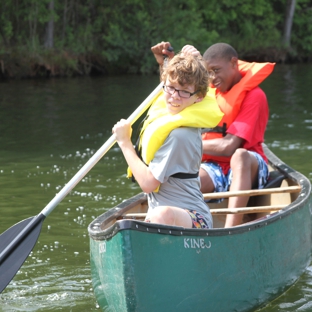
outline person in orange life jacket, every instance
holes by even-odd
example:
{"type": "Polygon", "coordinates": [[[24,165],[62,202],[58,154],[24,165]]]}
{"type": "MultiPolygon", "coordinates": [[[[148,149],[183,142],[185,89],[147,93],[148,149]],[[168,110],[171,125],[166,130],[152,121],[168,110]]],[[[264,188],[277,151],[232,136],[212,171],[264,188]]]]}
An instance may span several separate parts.
{"type": "Polygon", "coordinates": [[[222,113],[211,97],[209,102],[205,98],[208,86],[208,75],[202,57],[196,57],[189,55],[177,55],[171,59],[161,75],[161,79],[164,83],[164,91],[160,98],[161,109],[152,110],[153,105],[149,112],[145,129],[141,136],[143,148],[146,136],[149,138],[150,129],[155,129],[153,133],[158,134],[157,129],[163,129],[174,120],[183,121],[182,126],[174,126],[170,131],[147,165],[144,158],[145,153],[142,148],[142,159],[138,156],[131,141],[131,126],[127,120],[122,119],[114,125],[112,132],[116,135],[116,140],[136,180],[143,191],[147,194],[149,207],[146,222],[180,226],[188,228],[212,228],[212,218],[208,207],[203,198],[200,188],[200,180],[197,174],[200,168],[202,153],[201,129],[203,124],[211,124],[216,127],[222,117],[222,113]],[[196,123],[189,126],[189,117],[192,113],[196,114],[192,119],[196,123]],[[150,115],[154,113],[156,117],[150,115]]]}
{"type": "MultiPolygon", "coordinates": [[[[274,64],[267,63],[263,74],[258,80],[256,73],[248,82],[249,76],[239,68],[252,64],[239,62],[237,53],[233,47],[225,43],[217,43],[208,48],[203,56],[206,62],[206,67],[209,73],[211,86],[216,88],[216,99],[221,109],[225,114],[220,124],[222,127],[224,119],[227,121],[225,134],[206,133],[203,138],[203,147],[204,155],[200,173],[202,193],[215,192],[245,190],[253,188],[263,188],[268,178],[267,159],[260,144],[264,141],[264,135],[269,116],[267,100],[265,94],[258,86],[273,70],[274,64]]],[[[163,42],[151,48],[158,63],[163,65],[159,57],[159,52],[172,57],[172,53],[165,52],[171,43],[163,42]]],[[[231,208],[246,207],[249,197],[230,197],[228,206],[231,208]]],[[[228,214],[226,219],[225,228],[241,224],[243,216],[238,214],[232,215],[228,214]]],[[[196,55],[200,55],[199,51],[191,45],[184,46],[181,52],[196,55]]]]}

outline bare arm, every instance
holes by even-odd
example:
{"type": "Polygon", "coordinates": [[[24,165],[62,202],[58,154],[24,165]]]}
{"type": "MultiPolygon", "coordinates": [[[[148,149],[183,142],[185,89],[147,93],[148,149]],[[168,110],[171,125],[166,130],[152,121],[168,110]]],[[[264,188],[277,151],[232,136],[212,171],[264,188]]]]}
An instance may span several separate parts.
{"type": "Polygon", "coordinates": [[[122,119],[113,127],[113,133],[115,134],[117,142],[122,151],[125,158],[136,180],[140,186],[143,192],[149,193],[155,190],[161,183],[156,179],[154,177],[148,167],[141,160],[137,155],[135,151],[132,143],[130,139],[131,135],[131,125],[126,120],[122,119]]]}
{"type": "Polygon", "coordinates": [[[203,140],[203,152],[204,154],[208,154],[216,156],[231,156],[236,150],[238,148],[242,146],[244,140],[241,138],[237,136],[230,134],[226,134],[226,136],[222,138],[220,138],[209,140],[203,140]]]}

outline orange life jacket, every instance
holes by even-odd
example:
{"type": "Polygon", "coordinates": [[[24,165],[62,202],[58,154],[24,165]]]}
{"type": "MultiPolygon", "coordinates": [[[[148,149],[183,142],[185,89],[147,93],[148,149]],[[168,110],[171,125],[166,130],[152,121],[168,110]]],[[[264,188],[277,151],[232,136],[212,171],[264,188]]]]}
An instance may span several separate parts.
{"type": "MultiPolygon", "coordinates": [[[[242,77],[240,81],[236,84],[226,93],[222,93],[215,90],[216,99],[219,106],[224,115],[216,129],[210,129],[211,132],[207,132],[202,135],[202,139],[205,140],[220,138],[226,134],[226,131],[233,122],[238,114],[242,103],[248,91],[252,90],[256,87],[266,78],[270,75],[273,70],[275,63],[265,63],[245,62],[238,59],[238,67],[242,77]]],[[[219,156],[215,156],[207,154],[203,154],[202,161],[230,162],[231,157],[219,156]]]]}

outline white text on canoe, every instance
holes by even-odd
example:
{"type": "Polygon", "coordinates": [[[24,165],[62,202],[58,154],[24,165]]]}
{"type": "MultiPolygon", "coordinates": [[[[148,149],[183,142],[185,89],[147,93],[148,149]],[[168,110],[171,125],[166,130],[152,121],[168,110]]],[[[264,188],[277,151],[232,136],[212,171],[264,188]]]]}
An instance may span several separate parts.
{"type": "Polygon", "coordinates": [[[211,242],[209,241],[207,242],[206,243],[204,238],[197,238],[199,239],[191,238],[184,238],[184,248],[192,248],[197,249],[202,248],[200,249],[210,248],[211,246],[211,242]]]}

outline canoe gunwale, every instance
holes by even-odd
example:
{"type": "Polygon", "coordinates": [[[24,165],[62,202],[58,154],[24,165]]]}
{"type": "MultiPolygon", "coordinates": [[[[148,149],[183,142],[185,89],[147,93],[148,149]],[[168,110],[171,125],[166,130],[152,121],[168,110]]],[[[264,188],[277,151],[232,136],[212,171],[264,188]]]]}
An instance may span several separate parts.
{"type": "Polygon", "coordinates": [[[308,200],[311,192],[311,183],[305,176],[288,166],[269,150],[264,143],[264,149],[270,164],[274,169],[279,171],[284,174],[286,178],[301,186],[301,190],[297,198],[289,205],[279,211],[273,213],[252,222],[243,224],[232,228],[192,229],[180,227],[155,224],[148,224],[142,221],[128,219],[120,220],[104,229],[100,227],[116,219],[136,205],[146,201],[146,194],[140,193],[110,209],[92,221],[88,227],[89,236],[94,240],[108,240],[121,230],[132,230],[156,234],[179,236],[202,236],[200,237],[233,235],[251,231],[264,227],[290,215],[306,206],[308,200]]]}

